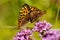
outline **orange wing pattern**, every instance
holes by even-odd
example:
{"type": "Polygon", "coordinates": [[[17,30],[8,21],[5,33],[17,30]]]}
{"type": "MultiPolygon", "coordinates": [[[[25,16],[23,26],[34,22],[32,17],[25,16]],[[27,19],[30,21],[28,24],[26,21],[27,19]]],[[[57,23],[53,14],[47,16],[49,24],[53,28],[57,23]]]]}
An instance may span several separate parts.
{"type": "Polygon", "coordinates": [[[33,22],[43,14],[46,12],[42,11],[35,7],[27,5],[28,4],[24,4],[19,14],[18,24],[18,28],[19,28],[23,25],[29,21],[32,23],[33,22]]]}
{"type": "Polygon", "coordinates": [[[30,12],[29,7],[26,3],[25,6],[24,4],[19,14],[18,23],[18,28],[19,28],[26,23],[29,19],[29,14],[30,12]]]}

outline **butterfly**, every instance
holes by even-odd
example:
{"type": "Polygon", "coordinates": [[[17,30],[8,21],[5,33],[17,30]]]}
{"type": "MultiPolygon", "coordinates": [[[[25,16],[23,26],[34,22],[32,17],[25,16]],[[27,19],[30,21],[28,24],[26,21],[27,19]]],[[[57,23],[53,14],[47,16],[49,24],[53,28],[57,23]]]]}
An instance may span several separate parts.
{"type": "Polygon", "coordinates": [[[37,21],[35,20],[41,16],[41,15],[45,14],[45,12],[41,10],[40,10],[37,8],[33,6],[29,6],[28,4],[24,4],[19,13],[18,22],[18,28],[19,28],[25,24],[25,23],[29,22],[33,23],[31,22],[37,21]]]}

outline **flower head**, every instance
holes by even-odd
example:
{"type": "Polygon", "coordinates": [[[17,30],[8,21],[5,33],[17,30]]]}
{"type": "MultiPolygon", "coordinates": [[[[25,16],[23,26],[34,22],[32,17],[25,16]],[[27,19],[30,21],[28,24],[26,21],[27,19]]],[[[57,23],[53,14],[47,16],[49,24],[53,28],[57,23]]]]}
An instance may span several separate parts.
{"type": "Polygon", "coordinates": [[[33,40],[31,39],[30,39],[30,35],[32,35],[32,31],[28,29],[27,30],[23,30],[17,33],[17,34],[14,38],[14,40],[33,40]]]}
{"type": "Polygon", "coordinates": [[[56,30],[50,30],[46,32],[45,35],[42,36],[42,40],[60,40],[60,31],[56,30]]]}
{"type": "Polygon", "coordinates": [[[38,21],[40,22],[35,23],[35,25],[33,29],[31,30],[35,31],[40,32],[40,33],[44,31],[45,30],[46,31],[50,29],[52,25],[49,23],[45,21],[41,22],[43,21],[38,21]]]}

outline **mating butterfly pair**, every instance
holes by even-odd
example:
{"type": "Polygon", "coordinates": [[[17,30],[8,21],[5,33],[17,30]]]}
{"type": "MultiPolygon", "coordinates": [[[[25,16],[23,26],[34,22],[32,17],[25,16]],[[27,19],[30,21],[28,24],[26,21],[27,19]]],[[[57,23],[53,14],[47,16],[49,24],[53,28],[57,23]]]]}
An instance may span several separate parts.
{"type": "Polygon", "coordinates": [[[33,22],[42,15],[46,13],[45,12],[40,10],[37,8],[33,6],[30,6],[26,4],[24,4],[19,14],[18,24],[18,28],[19,28],[23,25],[29,21],[32,23],[33,22]]]}

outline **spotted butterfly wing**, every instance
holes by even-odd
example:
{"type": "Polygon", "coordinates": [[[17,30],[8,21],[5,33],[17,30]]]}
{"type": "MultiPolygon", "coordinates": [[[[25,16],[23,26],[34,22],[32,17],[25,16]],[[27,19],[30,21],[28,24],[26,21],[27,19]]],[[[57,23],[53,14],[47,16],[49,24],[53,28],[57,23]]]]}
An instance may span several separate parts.
{"type": "Polygon", "coordinates": [[[24,4],[21,11],[20,12],[18,22],[18,28],[19,28],[23,25],[29,21],[32,23],[33,22],[43,14],[44,14],[44,11],[42,11],[37,8],[33,6],[30,6],[26,4],[24,4]]]}
{"type": "Polygon", "coordinates": [[[27,23],[27,22],[29,19],[30,8],[29,7],[27,4],[24,4],[19,14],[18,23],[18,28],[19,28],[26,23],[27,23]]]}

